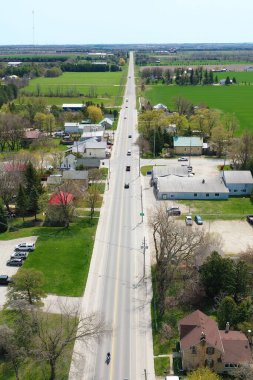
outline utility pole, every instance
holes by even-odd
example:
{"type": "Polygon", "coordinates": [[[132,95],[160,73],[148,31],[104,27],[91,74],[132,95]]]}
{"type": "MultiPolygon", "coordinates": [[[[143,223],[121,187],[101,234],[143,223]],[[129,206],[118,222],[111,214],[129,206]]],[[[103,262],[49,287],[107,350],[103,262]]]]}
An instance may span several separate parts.
{"type": "Polygon", "coordinates": [[[145,255],[146,249],[148,249],[148,246],[146,244],[145,235],[144,238],[141,248],[142,250],[143,248],[143,282],[145,279],[145,260],[146,262],[145,255]]]}
{"type": "Polygon", "coordinates": [[[147,380],[147,373],[145,368],[144,370],[144,374],[145,380],[147,380]]]}
{"type": "Polygon", "coordinates": [[[153,151],[154,149],[153,155],[155,159],[155,127],[154,129],[154,142],[153,151]]]}
{"type": "Polygon", "coordinates": [[[143,198],[142,189],[142,185],[141,187],[141,214],[140,212],[141,217],[141,221],[143,224],[143,218],[144,214],[143,209],[143,198]]]}
{"type": "Polygon", "coordinates": [[[139,150],[139,177],[140,175],[140,148],[139,150]]]}

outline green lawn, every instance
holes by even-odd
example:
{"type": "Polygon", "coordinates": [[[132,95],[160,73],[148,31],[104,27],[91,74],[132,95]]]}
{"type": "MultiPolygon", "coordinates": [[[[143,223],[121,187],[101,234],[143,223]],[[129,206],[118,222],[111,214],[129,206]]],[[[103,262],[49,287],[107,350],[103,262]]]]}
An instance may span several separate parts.
{"type": "Polygon", "coordinates": [[[228,72],[218,73],[214,73],[214,78],[217,74],[218,79],[226,79],[227,75],[228,76],[231,78],[229,79],[233,79],[234,76],[236,78],[236,82],[242,85],[245,85],[241,82],[253,83],[253,72],[248,72],[244,71],[242,72],[228,72]]]}
{"type": "Polygon", "coordinates": [[[166,373],[169,374],[170,366],[170,358],[168,357],[163,357],[161,358],[154,358],[154,362],[155,372],[156,376],[165,376],[166,373]]]}
{"type": "MultiPolygon", "coordinates": [[[[144,176],[146,176],[148,171],[152,171],[153,169],[153,165],[145,165],[147,166],[142,166],[141,169],[141,174],[144,176]]],[[[158,166],[165,166],[163,165],[155,165],[158,166]]]]}
{"type": "MultiPolygon", "coordinates": [[[[184,97],[196,104],[204,103],[205,104],[212,108],[219,109],[226,113],[235,113],[240,123],[240,130],[236,133],[241,134],[244,129],[253,130],[253,119],[252,115],[253,103],[253,85],[249,86],[242,85],[222,86],[180,86],[172,85],[168,86],[159,84],[159,85],[146,86],[145,96],[152,104],[163,103],[173,110],[173,99],[178,96],[184,97]]],[[[248,73],[252,76],[253,73],[248,73]]]]}
{"type": "MultiPolygon", "coordinates": [[[[20,379],[25,380],[43,380],[48,379],[50,374],[49,367],[46,363],[42,362],[40,363],[30,358],[24,361],[19,370],[20,372],[20,379]]],[[[66,380],[68,379],[69,370],[71,362],[73,347],[72,345],[64,354],[62,358],[60,358],[57,367],[57,379],[66,380]]],[[[13,370],[8,363],[3,360],[3,357],[0,357],[0,380],[17,380],[13,370]]],[[[13,323],[15,315],[13,311],[8,310],[0,311],[0,324],[6,324],[10,327],[13,323]]],[[[53,327],[58,325],[59,318],[63,318],[61,315],[49,314],[48,319],[53,327]]]]}
{"type": "Polygon", "coordinates": [[[117,105],[121,103],[125,87],[126,75],[126,67],[120,72],[100,72],[96,73],[90,72],[85,73],[75,72],[70,72],[64,73],[60,76],[55,78],[47,78],[43,77],[32,79],[27,87],[22,90],[22,93],[27,94],[32,94],[37,96],[42,95],[49,97],[50,104],[57,104],[68,103],[71,99],[78,103],[83,101],[92,100],[96,103],[103,102],[106,106],[111,105],[117,105]]]}
{"type": "Polygon", "coordinates": [[[45,276],[45,284],[44,289],[46,293],[53,293],[58,295],[73,296],[80,296],[83,294],[88,274],[93,247],[96,229],[97,219],[94,219],[90,225],[90,219],[80,219],[75,223],[72,224],[68,230],[60,228],[46,227],[33,227],[20,229],[14,232],[8,232],[1,234],[0,239],[5,240],[28,236],[39,236],[36,245],[36,250],[30,254],[24,265],[25,268],[35,268],[43,272],[45,276]]]}
{"type": "Polygon", "coordinates": [[[198,214],[202,216],[204,220],[229,220],[240,219],[245,220],[245,216],[248,214],[253,214],[253,205],[249,198],[234,197],[227,200],[192,200],[181,200],[178,202],[184,204],[189,207],[189,211],[194,214],[198,214]]]}

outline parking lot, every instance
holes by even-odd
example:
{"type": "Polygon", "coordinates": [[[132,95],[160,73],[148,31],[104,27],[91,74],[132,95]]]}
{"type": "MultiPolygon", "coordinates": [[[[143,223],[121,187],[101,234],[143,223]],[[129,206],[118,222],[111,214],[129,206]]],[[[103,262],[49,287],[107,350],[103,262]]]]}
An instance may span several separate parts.
{"type": "MultiPolygon", "coordinates": [[[[5,275],[12,276],[18,271],[19,267],[17,267],[7,266],[6,263],[9,259],[11,255],[14,251],[15,247],[17,244],[26,242],[29,243],[35,243],[37,238],[37,237],[33,236],[31,237],[21,238],[12,240],[4,241],[0,241],[0,275],[5,275]]],[[[7,289],[7,286],[0,286],[0,308],[4,306],[7,289]]]]}
{"type": "MultiPolygon", "coordinates": [[[[208,232],[218,234],[221,236],[223,243],[223,249],[225,254],[230,254],[235,255],[242,251],[246,250],[249,246],[253,246],[253,226],[249,225],[246,220],[244,221],[239,220],[227,221],[218,220],[216,221],[204,221],[203,226],[198,226],[193,222],[193,228],[203,228],[208,232]]],[[[191,157],[191,164],[196,176],[213,176],[218,174],[217,166],[222,165],[225,161],[210,158],[206,159],[202,157],[191,157]]],[[[147,177],[142,177],[145,210],[145,214],[149,219],[152,214],[152,209],[162,202],[156,200],[153,191],[153,187],[150,187],[150,177],[146,176],[147,177]]],[[[178,162],[177,159],[169,160],[159,159],[155,161],[151,160],[142,160],[142,165],[154,165],[155,162],[157,165],[176,164],[181,165],[181,162],[178,162]]],[[[183,214],[188,213],[188,207],[182,204],[178,204],[175,200],[171,201],[162,201],[168,207],[178,206],[183,214]]],[[[149,230],[149,241],[151,250],[153,246],[152,237],[152,232],[149,230]]],[[[182,220],[178,223],[185,223],[182,220]]]]}

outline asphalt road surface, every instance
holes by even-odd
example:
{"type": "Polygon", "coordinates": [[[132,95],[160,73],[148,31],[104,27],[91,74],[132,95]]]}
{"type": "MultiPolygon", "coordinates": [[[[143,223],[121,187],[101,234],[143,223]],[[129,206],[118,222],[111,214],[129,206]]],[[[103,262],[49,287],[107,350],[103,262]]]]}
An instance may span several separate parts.
{"type": "Polygon", "coordinates": [[[128,76],[123,104],[120,114],[113,152],[110,162],[110,174],[95,240],[94,249],[87,283],[82,305],[82,314],[88,314],[94,311],[101,316],[109,327],[109,332],[101,337],[100,341],[91,343],[87,346],[79,342],[75,344],[69,379],[74,380],[137,380],[141,379],[151,380],[155,378],[154,372],[152,338],[150,311],[151,293],[149,253],[147,248],[144,259],[142,244],[145,234],[145,225],[142,220],[141,180],[139,174],[139,151],[135,141],[138,135],[136,129],[137,119],[133,56],[130,52],[130,59],[128,76]],[[109,366],[105,363],[107,351],[111,353],[111,360],[109,366]],[[131,170],[126,172],[126,166],[130,166],[131,170]],[[127,155],[127,150],[131,150],[131,156],[127,155]],[[129,184],[129,188],[125,189],[125,183],[129,184]]]}

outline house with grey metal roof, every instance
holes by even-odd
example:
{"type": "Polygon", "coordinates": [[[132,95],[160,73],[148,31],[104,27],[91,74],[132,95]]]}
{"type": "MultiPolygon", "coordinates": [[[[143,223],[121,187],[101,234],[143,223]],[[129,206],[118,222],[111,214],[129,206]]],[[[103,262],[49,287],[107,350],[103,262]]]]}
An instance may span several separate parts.
{"type": "Polygon", "coordinates": [[[172,165],[167,165],[165,166],[154,166],[152,170],[151,181],[151,185],[155,184],[156,183],[158,178],[161,177],[166,177],[170,175],[173,175],[181,177],[190,175],[186,166],[172,165]]]}
{"type": "Polygon", "coordinates": [[[177,155],[200,155],[202,154],[203,142],[203,138],[198,136],[183,137],[179,136],[174,136],[173,139],[174,153],[177,155]]]}
{"type": "Polygon", "coordinates": [[[156,190],[156,195],[157,199],[162,200],[185,199],[202,199],[200,200],[228,199],[229,195],[229,190],[225,185],[222,178],[218,176],[209,178],[203,177],[181,177],[174,175],[170,175],[165,177],[160,177],[157,179],[156,190]]]}
{"type": "Polygon", "coordinates": [[[234,170],[236,171],[232,171],[228,170],[230,171],[224,171],[222,175],[225,184],[229,190],[231,196],[238,196],[247,195],[251,194],[251,193],[253,189],[253,179],[252,175],[250,171],[240,171],[234,170]]]}

